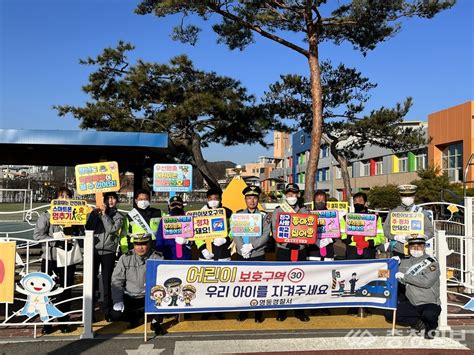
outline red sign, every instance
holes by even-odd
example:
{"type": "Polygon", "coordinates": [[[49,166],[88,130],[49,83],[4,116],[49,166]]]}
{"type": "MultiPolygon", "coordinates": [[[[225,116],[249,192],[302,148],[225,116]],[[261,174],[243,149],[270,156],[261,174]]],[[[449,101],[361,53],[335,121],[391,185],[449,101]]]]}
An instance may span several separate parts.
{"type": "Polygon", "coordinates": [[[277,233],[276,240],[279,243],[310,244],[316,244],[317,228],[317,216],[313,214],[288,213],[283,212],[278,214],[277,219],[277,224],[276,229],[277,233]]]}

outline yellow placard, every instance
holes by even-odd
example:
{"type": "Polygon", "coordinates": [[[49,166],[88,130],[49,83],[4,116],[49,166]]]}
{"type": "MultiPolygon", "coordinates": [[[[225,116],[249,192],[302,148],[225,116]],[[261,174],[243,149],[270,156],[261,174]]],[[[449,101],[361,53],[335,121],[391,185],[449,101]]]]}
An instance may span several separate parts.
{"type": "Polygon", "coordinates": [[[103,162],[77,165],[75,168],[76,182],[77,194],[82,195],[119,191],[120,189],[120,184],[118,163],[114,161],[110,162],[103,162]]]}
{"type": "Polygon", "coordinates": [[[347,213],[349,209],[349,205],[348,202],[330,201],[328,201],[327,204],[327,209],[330,210],[337,210],[344,211],[347,213]]]}
{"type": "Polygon", "coordinates": [[[398,235],[396,234],[402,235],[413,234],[420,235],[424,235],[424,214],[420,212],[419,213],[413,212],[390,212],[390,220],[391,234],[398,235]]]}
{"type": "Polygon", "coordinates": [[[50,225],[61,225],[65,226],[78,225],[85,225],[87,221],[87,215],[93,210],[87,205],[86,201],[80,200],[56,199],[51,201],[50,214],[50,225]]]}
{"type": "Polygon", "coordinates": [[[14,299],[14,280],[15,266],[16,246],[16,242],[12,241],[7,242],[0,242],[0,303],[13,303],[14,299]]]}
{"type": "Polygon", "coordinates": [[[194,235],[193,239],[205,239],[224,238],[228,236],[226,214],[224,208],[215,209],[192,211],[188,211],[187,215],[193,215],[193,221],[194,235]]]}

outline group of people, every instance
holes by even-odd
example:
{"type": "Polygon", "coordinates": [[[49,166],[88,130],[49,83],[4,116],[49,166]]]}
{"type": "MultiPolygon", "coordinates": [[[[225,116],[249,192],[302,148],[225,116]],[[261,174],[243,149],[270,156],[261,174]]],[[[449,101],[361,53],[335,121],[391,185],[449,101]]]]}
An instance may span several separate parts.
{"type": "MultiPolygon", "coordinates": [[[[319,239],[313,245],[273,242],[277,234],[276,221],[279,212],[294,213],[309,213],[310,209],[302,203],[301,192],[297,184],[290,184],[285,187],[283,202],[270,214],[259,209],[261,190],[258,186],[248,186],[242,192],[246,207],[234,213],[262,213],[262,236],[245,238],[230,234],[226,237],[213,239],[211,248],[207,247],[206,241],[197,239],[193,241],[184,238],[164,239],[161,210],[150,206],[150,191],[136,190],[133,209],[125,216],[117,211],[118,197],[116,193],[104,193],[104,204],[95,209],[90,215],[85,228],[94,231],[95,247],[94,267],[96,276],[100,267],[102,279],[102,308],[107,321],[128,320],[132,328],[137,324],[144,307],[146,260],[151,259],[180,260],[190,260],[194,255],[197,259],[217,262],[230,260],[234,249],[238,261],[265,261],[271,245],[276,244],[276,261],[291,261],[292,250],[298,250],[296,262],[315,261],[331,261],[335,259],[334,238],[319,239]],[[182,253],[176,254],[176,244],[182,244],[182,253]],[[116,263],[117,250],[121,256],[116,263]]],[[[425,212],[424,225],[424,235],[416,236],[390,234],[390,217],[382,224],[382,218],[377,216],[377,232],[375,236],[352,236],[346,232],[341,218],[341,239],[345,246],[345,259],[375,259],[380,250],[388,251],[400,263],[399,272],[395,275],[401,286],[398,299],[397,322],[411,326],[419,331],[425,328],[425,337],[430,338],[437,327],[437,322],[440,311],[439,288],[439,265],[434,258],[425,253],[425,242],[434,236],[432,221],[425,212]],[[408,256],[404,249],[408,243],[408,256]]],[[[418,212],[423,210],[414,204],[416,185],[400,185],[401,204],[392,211],[418,212]]],[[[62,227],[49,225],[49,213],[45,212],[38,221],[33,235],[36,240],[51,238],[54,232],[62,227]]],[[[62,283],[72,284],[75,270],[70,265],[65,276],[62,268],[56,268],[54,245],[50,243],[53,249],[49,254],[48,273],[54,272],[62,283]]],[[[222,191],[210,188],[207,192],[207,201],[202,210],[224,208],[228,220],[232,214],[231,210],[222,205],[222,191]]],[[[367,194],[358,191],[353,197],[353,212],[365,214],[369,213],[367,194]]],[[[186,214],[184,201],[178,195],[169,199],[168,212],[170,216],[181,216],[186,214]]],[[[314,210],[327,210],[327,194],[319,189],[314,195],[312,205],[314,210]]],[[[152,321],[152,326],[156,334],[164,334],[161,316],[155,316],[152,321]]],[[[302,323],[311,320],[303,309],[295,310],[295,315],[302,323]]],[[[72,198],[72,193],[67,189],[61,189],[57,196],[63,198],[72,198]]],[[[276,319],[283,322],[287,317],[287,311],[279,310],[276,319]]],[[[260,323],[264,321],[263,312],[255,312],[255,322],[260,323]]],[[[243,321],[248,318],[248,312],[239,312],[237,321],[243,321]]],[[[71,305],[69,301],[60,305],[65,309],[71,305]]],[[[69,327],[62,326],[60,331],[69,332],[69,327]]],[[[43,332],[50,333],[51,327],[44,327],[43,332]]],[[[217,318],[224,318],[223,313],[216,313],[217,318]]],[[[62,298],[66,299],[71,296],[63,293],[62,298]]]]}

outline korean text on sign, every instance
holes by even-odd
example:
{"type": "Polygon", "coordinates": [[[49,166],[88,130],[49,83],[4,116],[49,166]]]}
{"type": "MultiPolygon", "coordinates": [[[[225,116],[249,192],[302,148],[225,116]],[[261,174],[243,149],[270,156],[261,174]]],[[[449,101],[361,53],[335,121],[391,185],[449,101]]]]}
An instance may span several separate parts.
{"type": "Polygon", "coordinates": [[[252,214],[244,213],[239,213],[231,215],[231,231],[233,236],[241,236],[256,237],[260,237],[262,233],[262,215],[259,213],[252,214]]]}
{"type": "Polygon", "coordinates": [[[318,239],[331,238],[340,238],[341,235],[340,230],[340,226],[339,215],[338,211],[330,210],[321,210],[319,211],[311,211],[311,214],[316,214],[318,219],[317,236],[318,239]]]}
{"type": "Polygon", "coordinates": [[[174,239],[178,237],[185,238],[192,238],[194,233],[193,228],[193,216],[164,216],[162,219],[163,237],[166,239],[174,239]]]}
{"type": "Polygon", "coordinates": [[[346,233],[350,235],[357,236],[375,236],[377,233],[377,215],[373,214],[369,214],[349,213],[346,217],[346,233]]]}
{"type": "Polygon", "coordinates": [[[284,213],[280,213],[277,217],[277,232],[276,241],[279,243],[310,244],[315,244],[316,242],[317,216],[312,214],[284,213]]]}
{"type": "Polygon", "coordinates": [[[77,194],[82,195],[119,191],[120,187],[119,170],[117,162],[111,161],[113,162],[105,162],[77,165],[75,168],[76,182],[77,194]]]}
{"type": "Polygon", "coordinates": [[[181,192],[192,192],[192,166],[188,164],[154,164],[153,185],[153,190],[158,192],[159,191],[164,192],[168,191],[181,192]]]}
{"type": "Polygon", "coordinates": [[[409,212],[390,212],[390,218],[391,234],[424,234],[424,214],[420,212],[421,213],[409,212]]]}
{"type": "Polygon", "coordinates": [[[80,200],[66,200],[56,199],[51,201],[50,214],[50,223],[53,225],[62,225],[66,226],[77,225],[85,225],[87,221],[87,216],[92,210],[86,203],[86,201],[80,200]]]}
{"type": "Polygon", "coordinates": [[[206,239],[223,238],[227,237],[227,223],[225,211],[222,207],[218,209],[203,210],[193,211],[188,211],[187,215],[193,216],[194,238],[201,239],[206,239]]]}

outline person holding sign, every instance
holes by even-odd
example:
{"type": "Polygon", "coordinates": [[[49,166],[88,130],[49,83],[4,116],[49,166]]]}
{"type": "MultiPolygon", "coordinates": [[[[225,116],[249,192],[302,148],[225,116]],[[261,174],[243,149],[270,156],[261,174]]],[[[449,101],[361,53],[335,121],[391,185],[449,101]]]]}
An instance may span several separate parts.
{"type": "Polygon", "coordinates": [[[148,233],[152,235],[152,239],[155,240],[156,233],[158,230],[159,224],[161,217],[161,211],[150,206],[150,192],[146,190],[137,190],[135,193],[134,207],[127,215],[122,226],[120,244],[122,254],[125,254],[133,245],[131,244],[129,235],[134,234],[141,234],[148,233]]]}
{"type": "MultiPolygon", "coordinates": [[[[408,239],[409,258],[401,260],[397,257],[392,257],[400,262],[399,271],[395,276],[399,282],[405,286],[405,290],[406,299],[399,299],[397,307],[396,318],[397,323],[410,326],[414,329],[418,331],[425,329],[424,339],[433,339],[438,325],[438,318],[441,311],[440,292],[440,269],[437,260],[425,253],[425,249],[426,239],[422,236],[418,236],[408,239]]],[[[386,315],[387,320],[391,321],[391,312],[386,315]]]]}
{"type": "Polygon", "coordinates": [[[396,212],[423,213],[423,230],[416,234],[424,235],[428,240],[434,237],[434,230],[433,225],[427,213],[423,211],[422,207],[414,205],[417,186],[408,184],[406,185],[399,185],[398,188],[401,199],[401,205],[398,206],[390,211],[383,226],[385,236],[389,239],[389,250],[391,250],[394,256],[398,256],[401,258],[406,258],[405,249],[405,244],[411,233],[393,233],[392,229],[391,220],[392,213],[396,212]]]}
{"type": "MultiPolygon", "coordinates": [[[[300,190],[298,185],[293,183],[286,184],[285,193],[285,201],[280,206],[276,207],[272,214],[272,227],[273,237],[276,239],[278,235],[277,226],[277,219],[280,213],[284,212],[291,213],[307,213],[309,212],[307,208],[299,205],[300,190]]],[[[297,261],[305,261],[307,257],[307,244],[281,243],[277,242],[276,261],[292,261],[291,255],[293,250],[297,252],[297,261]]],[[[299,309],[294,311],[296,318],[303,322],[308,322],[310,319],[305,313],[304,309],[299,309]]],[[[287,310],[279,310],[277,314],[277,321],[284,321],[287,317],[287,310]]]]}
{"type": "MultiPolygon", "coordinates": [[[[146,260],[152,260],[163,259],[162,254],[154,251],[151,245],[151,239],[152,235],[148,233],[132,234],[131,239],[133,249],[122,255],[118,261],[112,276],[112,292],[113,308],[111,312],[111,317],[113,321],[129,321],[129,328],[133,328],[137,327],[145,305],[146,260]]],[[[162,335],[167,333],[160,324],[163,317],[155,315],[151,323],[152,328],[156,335],[162,335]]]]}
{"type": "MultiPolygon", "coordinates": [[[[66,286],[63,292],[58,295],[57,302],[66,301],[58,305],[58,307],[62,313],[68,313],[71,309],[71,302],[67,300],[71,298],[72,292],[71,287],[74,283],[74,276],[76,268],[76,264],[68,265],[66,268],[58,266],[57,255],[59,248],[64,249],[65,243],[68,249],[71,243],[61,241],[55,242],[43,243],[43,251],[41,263],[41,271],[49,275],[57,275],[58,278],[57,283],[62,286],[66,286]],[[46,271],[46,264],[49,265],[46,271]],[[48,246],[48,252],[45,250],[48,246]]],[[[79,226],[65,227],[61,225],[53,225],[50,221],[50,211],[45,211],[38,219],[33,232],[33,236],[34,240],[40,240],[51,239],[55,236],[77,236],[83,233],[83,226],[79,226]]],[[[65,187],[58,189],[57,195],[57,199],[70,200],[73,195],[72,191],[65,187]]],[[[51,325],[45,325],[42,330],[42,334],[50,334],[53,330],[51,325]]],[[[68,325],[61,325],[60,329],[63,334],[72,331],[68,325]]],[[[62,322],[66,322],[70,319],[68,315],[57,319],[62,322]]]]}
{"type": "MultiPolygon", "coordinates": [[[[200,253],[200,260],[230,261],[231,257],[231,252],[230,247],[232,240],[232,236],[228,236],[225,238],[214,238],[212,242],[212,250],[208,250],[205,239],[196,239],[195,243],[200,253]]],[[[223,206],[221,201],[222,197],[222,192],[219,190],[210,188],[206,193],[207,197],[207,204],[200,210],[206,210],[222,208],[226,211],[226,219],[229,220],[233,212],[228,208],[223,206]]]]}
{"type": "MultiPolygon", "coordinates": [[[[191,260],[191,250],[192,242],[185,238],[181,237],[177,237],[173,239],[164,239],[164,229],[163,220],[162,218],[156,236],[156,240],[155,249],[158,251],[163,253],[165,260],[191,260]],[[178,244],[182,252],[178,255],[178,244]]],[[[169,216],[185,216],[184,203],[181,197],[177,196],[173,196],[169,201],[169,216]]]]}
{"type": "MultiPolygon", "coordinates": [[[[377,247],[385,242],[385,238],[381,218],[377,216],[376,219],[376,235],[352,235],[349,233],[342,235],[341,239],[346,245],[346,260],[367,259],[375,259],[376,255],[377,247]]],[[[369,214],[368,209],[368,200],[367,195],[363,192],[358,192],[353,196],[354,208],[354,212],[358,214],[369,214]]]]}
{"type": "MultiPolygon", "coordinates": [[[[265,261],[265,249],[269,238],[271,227],[270,221],[267,217],[265,212],[259,211],[258,206],[261,189],[257,186],[248,186],[241,192],[244,196],[247,208],[237,211],[236,214],[261,214],[262,225],[259,226],[261,235],[257,237],[241,236],[233,236],[237,251],[238,259],[242,261],[265,261]]],[[[255,322],[260,323],[264,322],[263,311],[255,311],[255,322]]],[[[239,321],[245,321],[248,317],[248,312],[241,311],[236,319],[239,321]]]]}
{"type": "Polygon", "coordinates": [[[118,245],[120,230],[124,218],[122,214],[117,210],[118,196],[116,192],[108,192],[103,195],[104,199],[104,203],[97,207],[89,216],[85,228],[94,231],[95,250],[94,257],[94,275],[96,275],[94,285],[94,290],[98,290],[98,283],[99,265],[101,269],[103,291],[103,302],[102,307],[106,321],[110,321],[111,299],[111,280],[112,274],[115,264],[115,255],[118,245]]]}

